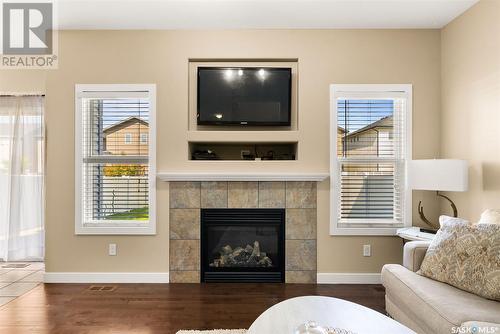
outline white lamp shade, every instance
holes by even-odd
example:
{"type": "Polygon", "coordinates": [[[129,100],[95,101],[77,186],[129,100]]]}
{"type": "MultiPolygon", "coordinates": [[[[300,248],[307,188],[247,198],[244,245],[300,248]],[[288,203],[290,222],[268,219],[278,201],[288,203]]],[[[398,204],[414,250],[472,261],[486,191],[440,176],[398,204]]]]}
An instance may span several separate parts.
{"type": "Polygon", "coordinates": [[[409,188],[416,190],[452,191],[467,191],[468,187],[468,166],[467,161],[463,160],[449,159],[425,159],[423,160],[412,160],[409,165],[409,188]]]}

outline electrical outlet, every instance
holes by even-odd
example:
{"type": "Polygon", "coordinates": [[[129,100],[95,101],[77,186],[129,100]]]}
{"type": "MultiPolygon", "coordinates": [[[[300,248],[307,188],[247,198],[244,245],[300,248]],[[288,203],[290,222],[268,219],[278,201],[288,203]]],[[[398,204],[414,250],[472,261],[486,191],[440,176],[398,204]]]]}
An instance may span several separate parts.
{"type": "Polygon", "coordinates": [[[108,245],[110,246],[109,247],[108,252],[109,256],[116,256],[117,254],[117,245],[113,243],[112,243],[108,245]]]}
{"type": "Polygon", "coordinates": [[[371,255],[371,245],[369,244],[367,245],[363,245],[363,256],[368,257],[372,256],[371,255]]]}

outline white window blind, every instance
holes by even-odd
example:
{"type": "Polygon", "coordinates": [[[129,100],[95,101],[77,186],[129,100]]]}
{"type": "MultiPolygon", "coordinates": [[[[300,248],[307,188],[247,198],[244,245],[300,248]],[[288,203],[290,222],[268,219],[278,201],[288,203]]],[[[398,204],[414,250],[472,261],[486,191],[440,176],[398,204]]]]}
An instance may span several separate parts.
{"type": "Polygon", "coordinates": [[[154,146],[140,139],[144,134],[152,138],[151,133],[154,128],[154,95],[150,90],[136,91],[127,91],[128,88],[118,86],[108,87],[98,86],[107,91],[94,90],[90,87],[77,88],[77,173],[80,177],[77,181],[78,205],[80,209],[77,230],[83,233],[96,233],[131,234],[152,232],[154,221],[154,170],[154,146]]]}
{"type": "Polygon", "coordinates": [[[410,100],[407,91],[392,91],[383,85],[347,87],[343,86],[343,90],[334,91],[332,102],[332,113],[335,135],[332,139],[333,146],[332,173],[332,218],[333,230],[346,232],[345,234],[356,234],[356,231],[368,234],[374,229],[390,233],[396,228],[405,226],[407,219],[407,205],[409,193],[406,188],[406,162],[410,154],[408,117],[410,100]],[[355,87],[354,91],[348,90],[355,87]]]}

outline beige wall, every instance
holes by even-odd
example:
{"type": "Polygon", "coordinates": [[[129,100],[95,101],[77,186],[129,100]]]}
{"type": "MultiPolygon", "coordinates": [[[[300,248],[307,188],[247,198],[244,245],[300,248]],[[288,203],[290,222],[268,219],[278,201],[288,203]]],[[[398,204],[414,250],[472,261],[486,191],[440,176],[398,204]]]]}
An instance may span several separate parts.
{"type": "MultiPolygon", "coordinates": [[[[216,168],[235,171],[256,170],[329,172],[329,83],[412,83],[414,88],[413,128],[414,132],[413,153],[414,158],[431,158],[439,155],[440,93],[440,30],[322,30],[262,31],[64,31],[60,33],[59,69],[48,71],[46,84],[48,144],[47,156],[46,268],[52,272],[87,271],[168,272],[168,184],[159,182],[157,186],[158,224],[156,236],[74,236],[74,148],[74,85],[78,83],[157,83],[157,171],[202,171],[216,168]],[[190,58],[220,58],[298,59],[298,131],[294,135],[299,141],[299,160],[294,162],[249,163],[241,162],[204,162],[187,160],[188,102],[188,62],[190,58]],[[107,245],[110,241],[118,244],[118,256],[107,256],[107,245]]],[[[329,184],[327,180],[318,185],[318,272],[378,272],[383,264],[401,261],[402,243],[398,237],[333,237],[329,235],[329,184]],[[362,244],[372,243],[372,257],[362,257],[362,244]]],[[[12,76],[14,72],[2,71],[0,77],[12,76]]],[[[421,193],[415,193],[414,202],[422,197],[421,193]]]]}
{"type": "Polygon", "coordinates": [[[45,93],[46,87],[46,80],[47,72],[42,70],[0,70],[0,91],[2,94],[9,93],[45,93]]]}
{"type": "MultiPolygon", "coordinates": [[[[442,116],[441,149],[442,157],[467,159],[470,165],[469,178],[469,191],[465,193],[449,193],[450,197],[455,200],[459,211],[459,215],[476,221],[485,208],[500,208],[500,0],[483,0],[444,28],[441,33],[442,45],[442,116]]],[[[443,212],[450,212],[449,206],[443,202],[443,212]]]]}

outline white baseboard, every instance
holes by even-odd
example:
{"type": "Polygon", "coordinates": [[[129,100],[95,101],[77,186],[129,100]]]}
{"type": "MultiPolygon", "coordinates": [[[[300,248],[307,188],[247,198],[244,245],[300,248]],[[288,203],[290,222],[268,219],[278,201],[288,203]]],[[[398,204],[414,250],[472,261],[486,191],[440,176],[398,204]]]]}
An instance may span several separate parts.
{"type": "Polygon", "coordinates": [[[380,273],[317,273],[317,283],[320,284],[381,284],[381,277],[380,273]]]}
{"type": "MultiPolygon", "coordinates": [[[[123,272],[116,272],[112,273],[104,272],[46,272],[44,275],[44,282],[47,283],[169,283],[169,273],[147,272],[135,272],[131,273],[123,272]]],[[[380,284],[381,280],[380,273],[317,273],[317,284],[380,284]]]]}
{"type": "Polygon", "coordinates": [[[159,272],[133,272],[131,273],[123,272],[47,272],[44,275],[44,282],[47,283],[169,283],[169,273],[159,272]]]}

